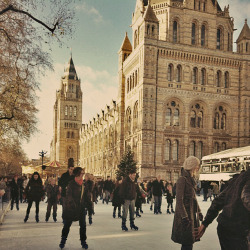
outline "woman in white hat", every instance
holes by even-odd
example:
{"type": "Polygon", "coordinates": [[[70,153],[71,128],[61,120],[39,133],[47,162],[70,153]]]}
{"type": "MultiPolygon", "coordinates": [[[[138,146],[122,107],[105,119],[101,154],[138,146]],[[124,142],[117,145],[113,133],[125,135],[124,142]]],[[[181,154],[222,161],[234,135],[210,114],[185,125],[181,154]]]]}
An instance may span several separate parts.
{"type": "Polygon", "coordinates": [[[181,172],[181,176],[178,180],[176,184],[176,206],[171,238],[173,241],[182,245],[181,250],[193,250],[193,244],[196,240],[195,233],[195,228],[198,228],[199,224],[199,220],[203,219],[196,197],[196,186],[195,177],[199,170],[200,166],[200,160],[193,156],[189,156],[185,161],[181,172]]]}

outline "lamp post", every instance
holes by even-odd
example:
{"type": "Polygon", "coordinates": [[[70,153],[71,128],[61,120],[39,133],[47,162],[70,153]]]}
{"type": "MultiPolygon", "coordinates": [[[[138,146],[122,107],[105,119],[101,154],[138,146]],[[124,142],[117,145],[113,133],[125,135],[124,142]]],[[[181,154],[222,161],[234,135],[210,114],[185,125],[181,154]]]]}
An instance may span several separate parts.
{"type": "Polygon", "coordinates": [[[47,169],[45,168],[47,167],[43,165],[43,159],[45,155],[47,152],[48,151],[45,151],[41,150],[43,151],[39,152],[39,156],[42,157],[42,180],[43,178],[43,170],[47,169]]]}

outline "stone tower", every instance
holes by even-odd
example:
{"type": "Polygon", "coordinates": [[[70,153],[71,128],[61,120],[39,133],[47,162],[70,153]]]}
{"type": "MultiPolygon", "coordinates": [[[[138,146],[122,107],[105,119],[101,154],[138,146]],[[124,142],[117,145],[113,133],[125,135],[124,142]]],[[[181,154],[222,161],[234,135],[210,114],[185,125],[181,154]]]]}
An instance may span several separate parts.
{"type": "Polygon", "coordinates": [[[53,129],[53,139],[51,143],[51,160],[55,160],[60,162],[63,166],[63,168],[67,168],[68,160],[69,158],[73,158],[76,166],[79,161],[79,130],[81,126],[82,122],[82,97],[81,84],[80,80],[77,75],[73,61],[72,55],[64,72],[64,75],[61,79],[61,88],[57,91],[56,96],[56,101],[54,106],[53,129]]]}

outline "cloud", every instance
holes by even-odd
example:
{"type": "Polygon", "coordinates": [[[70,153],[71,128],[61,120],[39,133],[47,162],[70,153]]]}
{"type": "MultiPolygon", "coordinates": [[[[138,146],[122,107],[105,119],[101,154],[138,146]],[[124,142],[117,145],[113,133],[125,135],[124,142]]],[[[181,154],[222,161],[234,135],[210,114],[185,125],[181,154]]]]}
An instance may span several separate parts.
{"type": "Polygon", "coordinates": [[[97,9],[92,6],[88,6],[86,2],[84,2],[80,5],[77,5],[76,8],[78,11],[81,11],[87,14],[93,18],[96,23],[102,23],[103,21],[103,17],[97,9]]]}
{"type": "MultiPolygon", "coordinates": [[[[66,65],[60,64],[54,64],[55,72],[49,72],[45,77],[41,79],[41,90],[38,94],[39,100],[37,105],[39,112],[37,116],[39,120],[38,125],[39,132],[33,136],[31,141],[22,145],[29,158],[38,158],[38,153],[42,150],[50,151],[50,144],[53,134],[53,109],[56,98],[56,92],[60,87],[60,80],[63,75],[63,71],[66,65]]],[[[118,81],[118,77],[110,74],[110,73],[104,70],[100,71],[85,65],[77,65],[76,69],[78,76],[81,80],[81,87],[83,94],[83,103],[82,107],[83,117],[83,123],[87,123],[101,111],[106,105],[110,105],[112,100],[117,100],[118,81]]]]}

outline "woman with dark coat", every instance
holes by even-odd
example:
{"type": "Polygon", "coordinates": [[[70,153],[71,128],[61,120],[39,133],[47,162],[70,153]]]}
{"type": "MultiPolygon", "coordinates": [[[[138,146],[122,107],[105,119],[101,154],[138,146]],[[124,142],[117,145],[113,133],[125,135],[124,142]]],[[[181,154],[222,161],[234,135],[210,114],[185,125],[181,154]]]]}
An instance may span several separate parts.
{"type": "Polygon", "coordinates": [[[183,165],[181,177],[178,180],[176,184],[176,206],[171,239],[177,243],[182,244],[181,250],[193,250],[193,244],[196,240],[195,233],[196,233],[195,228],[199,228],[199,221],[203,219],[196,197],[196,183],[194,177],[199,168],[200,163],[199,159],[193,156],[189,156],[185,161],[183,165]]]}
{"type": "Polygon", "coordinates": [[[37,223],[39,222],[39,204],[41,200],[44,195],[44,189],[42,183],[42,181],[38,172],[34,172],[25,189],[25,196],[26,196],[28,201],[28,205],[25,218],[24,217],[24,222],[28,222],[27,221],[29,217],[30,210],[32,206],[33,201],[35,202],[36,208],[36,214],[35,218],[37,223]]]}
{"type": "Polygon", "coordinates": [[[15,175],[12,180],[10,184],[11,192],[11,210],[13,210],[14,202],[16,202],[16,209],[19,210],[19,199],[20,187],[18,181],[18,177],[19,176],[15,175]]]}
{"type": "Polygon", "coordinates": [[[136,213],[136,217],[141,217],[140,212],[143,213],[142,208],[142,204],[144,200],[144,195],[146,198],[147,192],[144,191],[141,185],[142,181],[143,180],[139,179],[137,181],[136,188],[136,192],[137,194],[135,204],[136,210],[135,215],[136,213]]]}
{"type": "Polygon", "coordinates": [[[94,190],[95,185],[93,179],[94,179],[92,175],[88,173],[86,173],[85,178],[85,188],[87,192],[86,193],[88,196],[88,198],[86,202],[85,201],[86,208],[88,212],[89,222],[90,226],[93,223],[92,218],[93,213],[94,215],[94,202],[96,198],[96,196],[94,190]]]}
{"type": "Polygon", "coordinates": [[[115,188],[113,193],[112,206],[114,207],[113,212],[113,218],[116,218],[116,210],[118,207],[118,218],[122,218],[121,215],[121,209],[122,201],[119,193],[120,191],[120,184],[122,183],[122,179],[120,179],[122,178],[118,179],[115,185],[115,188]]]}
{"type": "Polygon", "coordinates": [[[64,210],[63,214],[64,226],[62,230],[61,241],[59,246],[62,250],[64,247],[73,221],[79,221],[80,231],[80,238],[81,244],[83,249],[88,249],[88,245],[86,242],[87,237],[86,234],[86,213],[85,208],[87,203],[89,203],[89,196],[87,188],[84,187],[83,178],[84,174],[85,174],[84,170],[80,167],[76,167],[73,171],[75,178],[69,182],[66,193],[64,210]]]}
{"type": "Polygon", "coordinates": [[[172,186],[171,184],[167,184],[166,191],[166,199],[168,204],[167,209],[167,213],[169,214],[174,213],[173,206],[174,195],[173,194],[172,186]],[[171,208],[171,212],[170,211],[170,206],[171,208]]]}

